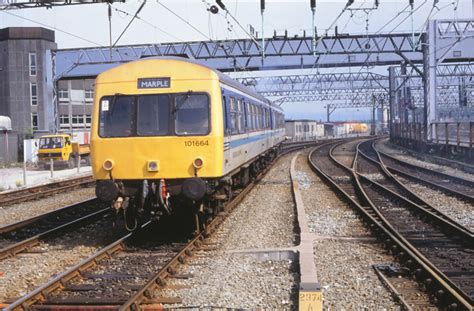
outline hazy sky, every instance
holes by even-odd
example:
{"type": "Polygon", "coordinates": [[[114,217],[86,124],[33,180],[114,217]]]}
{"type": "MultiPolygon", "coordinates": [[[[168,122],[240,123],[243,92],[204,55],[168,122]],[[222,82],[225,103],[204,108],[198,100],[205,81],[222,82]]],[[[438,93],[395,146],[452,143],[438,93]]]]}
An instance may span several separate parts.
{"type": "MultiPolygon", "coordinates": [[[[119,41],[118,45],[202,40],[213,39],[245,38],[248,37],[235,21],[221,10],[215,15],[208,11],[209,6],[215,4],[213,0],[148,0],[139,15],[140,19],[135,20],[119,41]],[[183,18],[200,31],[200,33],[174,15],[160,4],[162,4],[183,18]]],[[[56,38],[59,48],[66,48],[109,45],[109,32],[106,3],[76,6],[0,11],[0,28],[12,26],[41,26],[56,29],[56,38]]],[[[381,33],[396,32],[411,32],[411,17],[400,24],[409,12],[399,13],[408,6],[408,1],[380,1],[379,9],[375,10],[346,11],[337,21],[339,33],[365,34],[367,25],[369,34],[378,32],[382,26],[386,25],[381,33]],[[397,17],[392,23],[385,25],[392,17],[397,17]]],[[[286,29],[289,36],[302,35],[304,30],[311,32],[311,12],[308,0],[285,1],[281,0],[266,0],[265,20],[264,25],[265,36],[272,36],[274,31],[282,35],[286,29]]],[[[433,0],[425,1],[415,0],[415,8],[421,6],[414,14],[413,22],[415,31],[420,31],[428,18],[471,18],[473,0],[440,0],[437,6],[440,10],[433,9],[433,0]]],[[[261,34],[260,0],[223,0],[230,12],[247,31],[250,25],[261,34]]],[[[330,0],[316,0],[316,26],[319,34],[334,34],[334,29],[327,29],[335,20],[345,6],[346,1],[330,0]]],[[[143,1],[128,1],[124,3],[113,4],[112,21],[112,36],[115,41],[133,16],[143,1]]],[[[284,104],[288,117],[296,118],[300,117],[325,118],[323,104],[301,103],[303,104],[284,104]]],[[[333,114],[334,118],[369,118],[369,113],[365,111],[336,110],[333,114]]],[[[355,0],[351,8],[369,9],[374,7],[374,1],[355,0]]],[[[340,72],[342,68],[328,71],[340,72]]]]}

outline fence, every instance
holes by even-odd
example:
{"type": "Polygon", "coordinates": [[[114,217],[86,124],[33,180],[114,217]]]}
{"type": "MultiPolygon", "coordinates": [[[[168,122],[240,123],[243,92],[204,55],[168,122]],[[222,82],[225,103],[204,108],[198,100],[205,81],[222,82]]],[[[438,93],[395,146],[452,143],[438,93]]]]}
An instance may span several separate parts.
{"type": "Polygon", "coordinates": [[[431,124],[431,135],[427,141],[423,123],[412,123],[404,124],[396,123],[392,124],[391,138],[398,140],[401,143],[411,145],[416,147],[429,146],[442,148],[439,150],[454,150],[455,147],[457,153],[461,150],[467,151],[468,156],[470,157],[474,156],[474,122],[436,122],[431,124]]]}

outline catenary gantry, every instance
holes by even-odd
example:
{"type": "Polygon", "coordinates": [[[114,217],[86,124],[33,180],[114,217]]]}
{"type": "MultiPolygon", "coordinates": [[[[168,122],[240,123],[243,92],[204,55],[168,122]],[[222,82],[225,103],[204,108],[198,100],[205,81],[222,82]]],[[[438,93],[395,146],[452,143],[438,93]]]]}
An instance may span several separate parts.
{"type": "MultiPolygon", "coordinates": [[[[474,60],[474,28],[472,20],[437,20],[428,22],[427,32],[413,35],[412,33],[331,36],[318,38],[314,51],[311,37],[301,37],[275,36],[265,40],[265,58],[258,45],[250,39],[245,39],[134,45],[130,46],[89,48],[57,50],[52,52],[52,64],[54,68],[54,81],[61,79],[92,78],[101,72],[123,63],[146,57],[159,56],[181,56],[190,58],[226,72],[246,71],[246,77],[240,80],[263,94],[281,102],[308,101],[327,101],[335,107],[339,105],[346,107],[374,107],[374,97],[378,101],[387,101],[386,106],[399,104],[400,96],[396,93],[407,85],[413,88],[413,94],[423,94],[423,112],[427,124],[436,120],[436,112],[437,102],[455,103],[456,89],[453,85],[453,73],[474,60]],[[368,71],[369,66],[384,66],[401,64],[422,77],[417,79],[404,77],[401,84],[395,73],[396,69],[390,69],[388,77],[368,71]],[[298,76],[257,77],[248,72],[257,71],[291,69],[305,69],[311,69],[298,76]],[[353,73],[320,74],[328,67],[350,67],[355,67],[353,73]]],[[[470,91],[468,102],[472,102],[470,91]]],[[[391,115],[393,121],[398,119],[391,115]]]]}

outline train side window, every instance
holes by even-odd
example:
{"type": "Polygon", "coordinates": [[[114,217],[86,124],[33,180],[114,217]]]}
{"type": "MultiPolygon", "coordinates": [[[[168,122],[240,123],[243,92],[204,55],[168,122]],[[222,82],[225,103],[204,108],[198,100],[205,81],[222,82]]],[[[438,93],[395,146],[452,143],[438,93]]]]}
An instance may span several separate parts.
{"type": "Polygon", "coordinates": [[[234,97],[230,97],[230,103],[231,123],[232,133],[238,133],[238,113],[237,104],[234,97]]]}
{"type": "Polygon", "coordinates": [[[132,136],[134,130],[135,110],[135,101],[133,96],[108,96],[102,98],[100,102],[100,110],[99,133],[99,137],[127,137],[132,136]]]}
{"type": "Polygon", "coordinates": [[[249,102],[245,102],[246,120],[246,128],[250,130],[252,129],[251,111],[251,104],[249,102]]]}
{"type": "Polygon", "coordinates": [[[267,109],[265,109],[265,126],[267,129],[270,128],[270,111],[267,109]]]}
{"type": "Polygon", "coordinates": [[[223,95],[222,96],[222,101],[223,119],[223,123],[224,135],[228,135],[227,134],[229,131],[229,123],[227,118],[228,118],[228,109],[227,97],[223,95]]]}
{"type": "Polygon", "coordinates": [[[208,134],[210,129],[209,122],[209,97],[204,94],[186,94],[182,95],[175,96],[175,105],[172,113],[175,115],[175,131],[177,135],[204,135],[208,134]]]}
{"type": "Polygon", "coordinates": [[[137,132],[138,136],[148,136],[167,135],[169,132],[169,123],[170,115],[169,111],[170,105],[170,97],[167,95],[144,95],[138,97],[137,110],[138,117],[137,120],[137,132]]]}
{"type": "Polygon", "coordinates": [[[256,105],[254,105],[254,119],[255,129],[256,131],[259,127],[258,114],[258,106],[256,105]]]}
{"type": "Polygon", "coordinates": [[[238,121],[238,129],[239,133],[241,133],[245,131],[245,113],[242,100],[238,99],[240,100],[237,100],[238,121]]]}

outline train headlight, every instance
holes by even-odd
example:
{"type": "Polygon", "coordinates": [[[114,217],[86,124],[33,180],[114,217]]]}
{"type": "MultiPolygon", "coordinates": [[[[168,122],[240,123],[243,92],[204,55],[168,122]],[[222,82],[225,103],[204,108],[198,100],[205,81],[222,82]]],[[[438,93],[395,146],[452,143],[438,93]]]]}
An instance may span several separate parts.
{"type": "Polygon", "coordinates": [[[159,162],[156,160],[149,160],[147,163],[147,170],[151,172],[155,172],[159,171],[159,162]]]}
{"type": "Polygon", "coordinates": [[[110,159],[106,159],[103,164],[103,168],[107,171],[113,170],[112,169],[114,166],[114,161],[110,159]]]}
{"type": "Polygon", "coordinates": [[[197,169],[201,168],[203,166],[204,162],[202,158],[200,157],[196,158],[193,162],[193,166],[197,169]]]}

